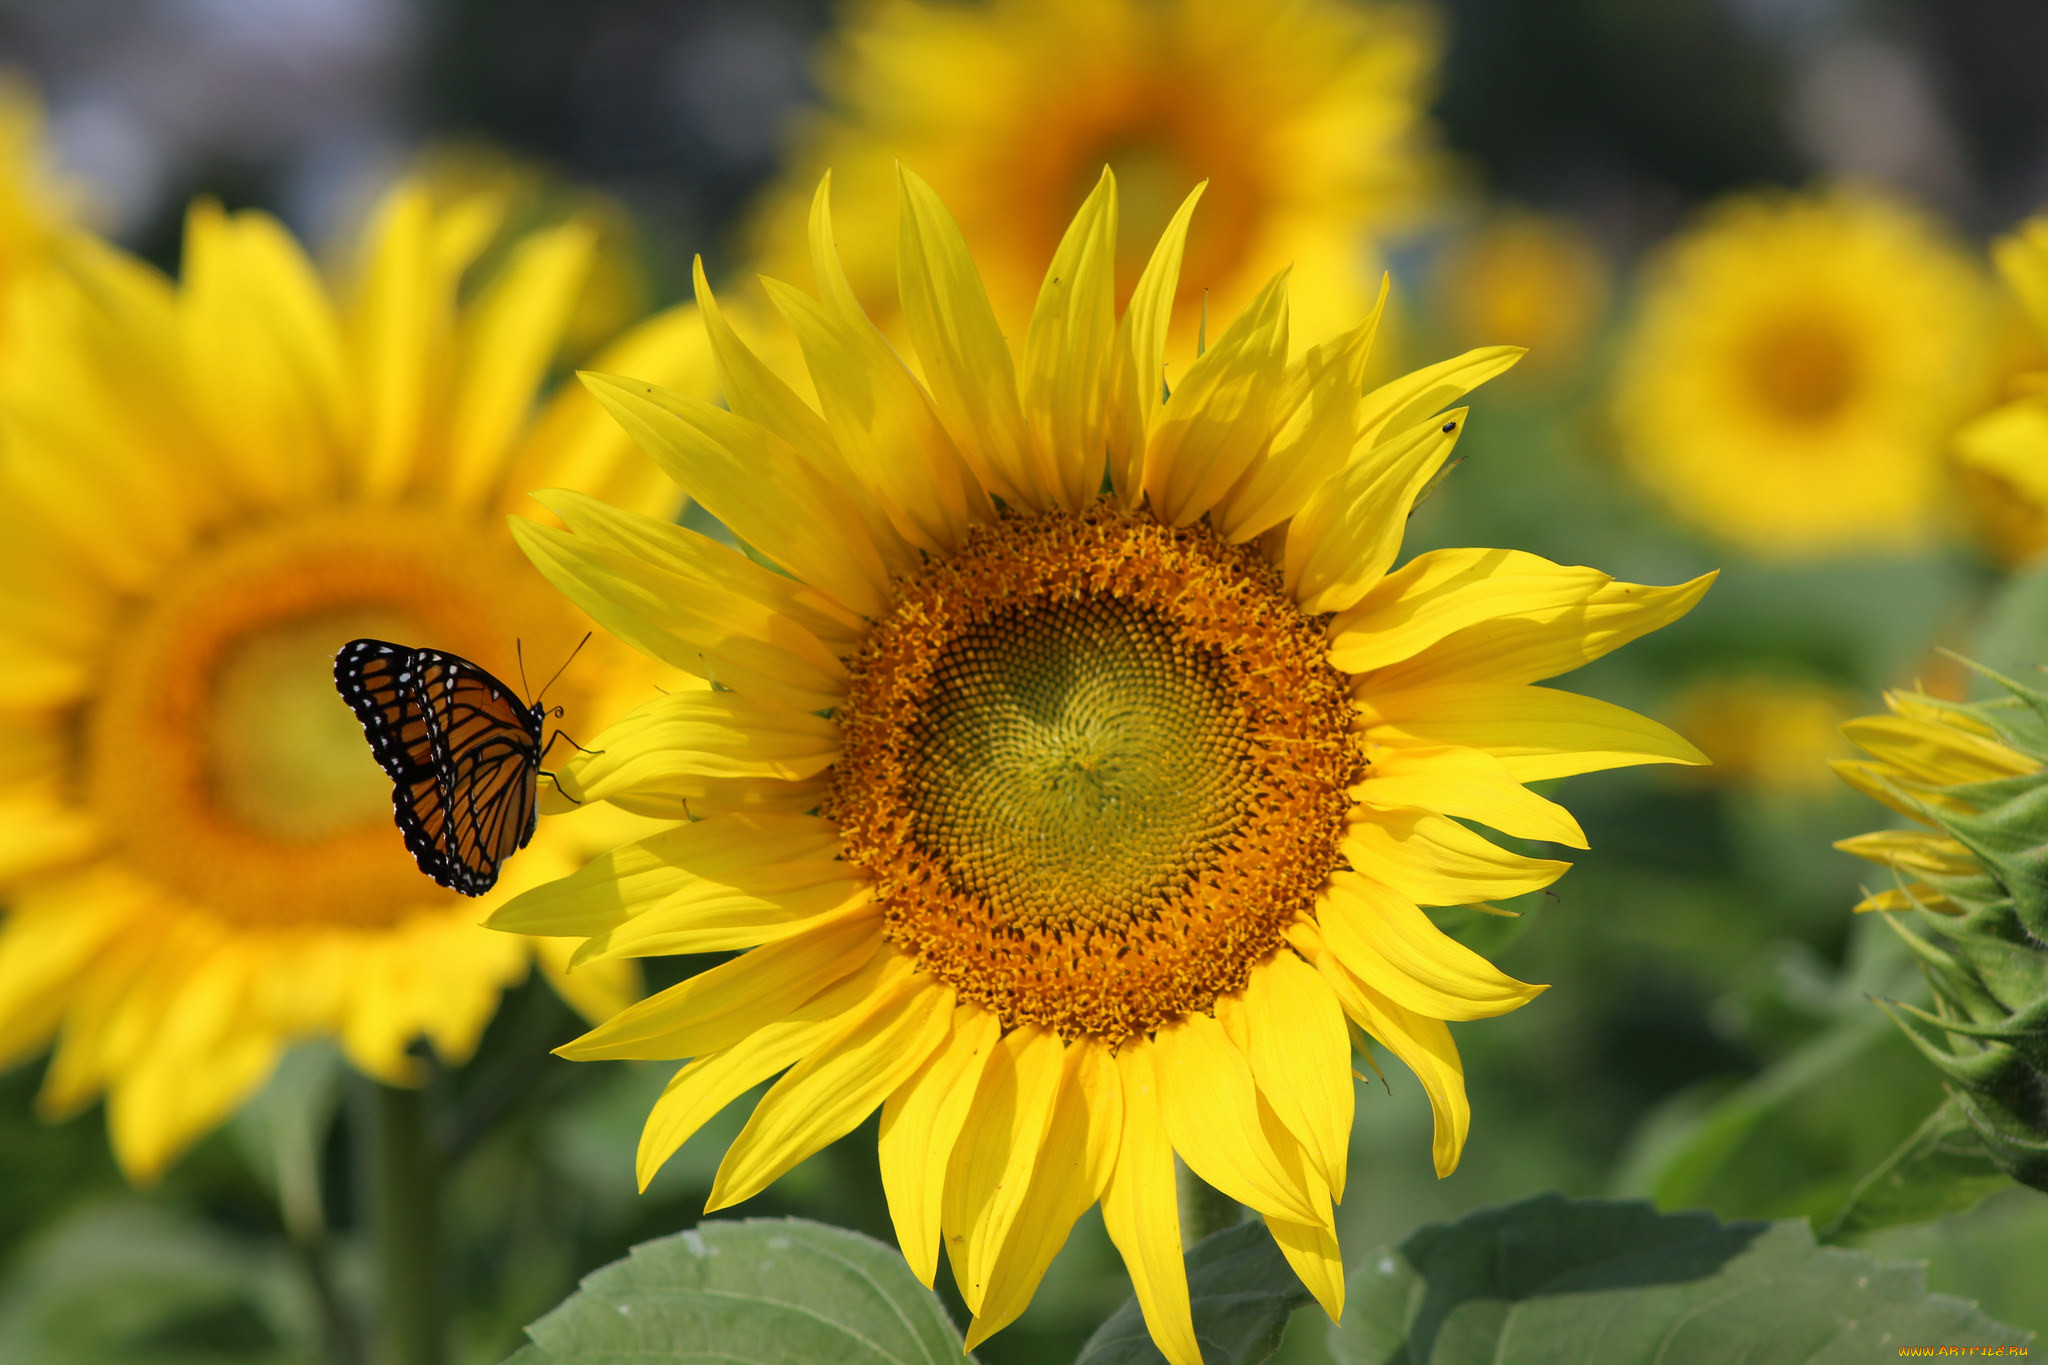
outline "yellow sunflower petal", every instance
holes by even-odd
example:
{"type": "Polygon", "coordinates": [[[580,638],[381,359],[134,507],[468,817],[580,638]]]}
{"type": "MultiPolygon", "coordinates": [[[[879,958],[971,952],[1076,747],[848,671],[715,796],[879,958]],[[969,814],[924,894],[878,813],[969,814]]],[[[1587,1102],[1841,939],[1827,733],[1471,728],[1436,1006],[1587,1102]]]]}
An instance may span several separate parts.
{"type": "Polygon", "coordinates": [[[799,1061],[885,1007],[914,968],[908,957],[886,952],[872,958],[852,976],[793,1010],[780,1011],[738,1040],[681,1068],[655,1103],[644,1126],[636,1157],[636,1173],[642,1192],[668,1158],[707,1121],[754,1085],[799,1061]]]}
{"type": "MultiPolygon", "coordinates": [[[[1341,1007],[1318,973],[1293,952],[1283,949],[1251,972],[1242,999],[1248,1058],[1261,1095],[1298,1142],[1335,1200],[1343,1197],[1355,1098],[1350,1065],[1350,1046],[1341,1007]]],[[[1218,1010],[1233,999],[1225,996],[1218,1010]]]]}
{"type": "Polygon", "coordinates": [[[775,1020],[786,1017],[851,974],[869,968],[882,944],[877,924],[868,918],[838,921],[806,934],[764,945],[632,1005],[556,1052],[573,1060],[612,1059],[664,1060],[718,1053],[775,1020]]]}
{"type": "Polygon", "coordinates": [[[766,429],[704,400],[632,380],[587,373],[581,377],[590,390],[672,478],[739,537],[818,592],[838,600],[862,616],[878,616],[888,597],[888,574],[878,551],[845,516],[844,504],[834,488],[788,445],[766,429]]]}
{"type": "Polygon", "coordinates": [[[570,223],[529,235],[518,244],[505,268],[493,276],[480,299],[464,313],[458,345],[462,366],[452,375],[446,452],[436,464],[435,478],[456,506],[480,506],[495,493],[532,410],[535,395],[556,352],[593,256],[596,235],[586,224],[570,223]]]}
{"type": "Polygon", "coordinates": [[[1945,724],[1902,716],[1871,716],[1854,719],[1841,726],[1843,735],[1878,759],[1892,765],[1914,782],[1949,785],[1990,781],[2033,773],[2041,764],[1994,740],[1974,735],[1945,724]]]}
{"type": "Polygon", "coordinates": [[[1409,430],[1354,461],[1318,489],[1288,527],[1284,566],[1288,590],[1308,613],[1340,612],[1356,604],[1378,581],[1396,556],[1413,503],[1450,453],[1463,427],[1465,410],[1459,409],[1409,430]]]}
{"type": "Polygon", "coordinates": [[[1165,1126],[1174,1147],[1192,1171],[1224,1194],[1259,1211],[1294,1221],[1313,1222],[1317,1216],[1306,1192],[1291,1180],[1259,1128],[1256,1086],[1250,1064],[1213,1017],[1193,1014],[1156,1032],[1153,1052],[1165,1126]]]}
{"type": "Polygon", "coordinates": [[[992,1052],[952,1155],[942,1196],[941,1224],[955,1281],[971,1313],[980,1314],[995,1262],[1015,1222],[1052,1120],[1064,1069],[1065,1047],[1056,1036],[1026,1024],[1003,1035],[992,1052]]]}
{"type": "Polygon", "coordinates": [[[510,522],[515,539],[540,571],[591,617],[622,640],[679,669],[806,710],[829,710],[842,696],[844,667],[816,637],[780,612],[679,575],[668,575],[673,584],[665,593],[649,586],[658,571],[616,550],[515,517],[510,522]]]}
{"type": "Polygon", "coordinates": [[[531,498],[554,513],[571,531],[609,549],[636,555],[657,570],[709,586],[716,594],[737,596],[784,614],[837,655],[852,653],[866,626],[859,614],[828,595],[759,564],[727,545],[658,517],[620,511],[572,489],[546,489],[533,492],[531,498]]]}
{"type": "Polygon", "coordinates": [[[1369,320],[1353,330],[1309,350],[1289,374],[1288,393],[1277,407],[1287,416],[1269,446],[1217,505],[1212,519],[1228,541],[1250,540],[1298,513],[1317,490],[1347,464],[1355,447],[1360,388],[1390,288],[1384,283],[1369,320]]]}
{"type": "Polygon", "coordinates": [[[1981,871],[1981,865],[1964,843],[1945,835],[1915,831],[1886,830],[1859,835],[1835,841],[1834,848],[1876,863],[1917,874],[1956,877],[1969,876],[1981,871]]]}
{"type": "MultiPolygon", "coordinates": [[[[1264,1214],[1264,1220],[1284,1258],[1334,1323],[1342,1316],[1345,1293],[1343,1264],[1330,1207],[1330,1191],[1309,1156],[1262,1093],[1259,1106],[1262,1129],[1284,1168],[1308,1193],[1312,1204],[1324,1215],[1316,1222],[1300,1223],[1264,1214]]],[[[1349,1077],[1348,1042],[1345,1072],[1349,1077]]]]}
{"type": "Polygon", "coordinates": [[[1042,459],[1026,426],[1012,356],[958,227],[938,197],[923,180],[899,164],[899,282],[904,321],[915,346],[940,419],[960,451],[989,490],[1009,503],[1032,508],[1048,507],[1053,489],[1043,488],[1042,459]]]}
{"type": "Polygon", "coordinates": [[[1187,525],[1205,515],[1239,479],[1271,439],[1273,410],[1279,399],[1288,351],[1287,270],[1277,274],[1241,316],[1194,362],[1166,402],[1151,431],[1144,459],[1144,487],[1156,515],[1173,526],[1187,525]]]}
{"type": "Polygon", "coordinates": [[[1546,887],[1571,866],[1563,861],[1529,858],[1503,850],[1447,816],[1414,809],[1368,811],[1360,808],[1341,845],[1352,867],[1420,905],[1457,905],[1523,894],[1546,887]]]}
{"type": "Polygon", "coordinates": [[[1367,780],[1348,790],[1352,799],[1383,810],[1410,806],[1482,823],[1510,836],[1554,842],[1581,849],[1589,847],[1582,831],[1568,810],[1526,789],[1500,759],[1475,749],[1439,746],[1382,750],[1375,755],[1367,780]]]}
{"type": "Polygon", "coordinates": [[[1143,463],[1150,430],[1163,412],[1162,393],[1166,391],[1165,348],[1171,325],[1171,315],[1193,211],[1209,183],[1204,179],[1187,195],[1159,237],[1118,324],[1117,383],[1107,424],[1109,468],[1115,490],[1127,509],[1135,507],[1143,494],[1143,463]]]}
{"type": "Polygon", "coordinates": [[[1381,581],[1355,605],[1338,615],[1329,627],[1332,664],[1350,673],[1364,673],[1411,658],[1457,631],[1500,619],[1582,605],[1613,580],[1594,569],[1557,565],[1538,556],[1503,549],[1447,549],[1423,553],[1381,581]]]}
{"type": "Polygon", "coordinates": [[[1115,1055],[1123,1094],[1123,1126],[1115,1165],[1101,1199],[1104,1224],[1125,1265],[1151,1337],[1171,1365],[1201,1365],[1202,1358],[1193,1327],[1179,1221],[1173,1150],[1165,1129],[1150,1045],[1141,1035],[1126,1042],[1115,1055]]]}
{"type": "Polygon", "coordinates": [[[1359,707],[1372,742],[1420,746],[1451,746],[1481,750],[1500,759],[1513,779],[1524,783],[1617,767],[1663,762],[1699,765],[1710,761],[1699,750],[1668,728],[1624,708],[1589,697],[1535,686],[1478,682],[1423,686],[1391,694],[1368,689],[1359,707]]]}
{"type": "Polygon", "coordinates": [[[1462,1065],[1448,1027],[1441,1021],[1410,1011],[1356,979],[1330,951],[1314,925],[1300,920],[1287,931],[1288,941],[1320,970],[1348,1016],[1368,1034],[1395,1053],[1414,1073],[1428,1096],[1434,1116],[1434,1165],[1439,1178],[1450,1174],[1458,1164],[1470,1125],[1470,1104],[1464,1086],[1462,1065]]]}
{"type": "Polygon", "coordinates": [[[1316,916],[1325,943],[1354,977],[1410,1010],[1448,1020],[1465,1020],[1497,1016],[1526,1004],[1547,987],[1522,983],[1500,972],[1492,963],[1445,934],[1410,901],[1368,878],[1341,872],[1334,875],[1316,916]]]}
{"type": "Polygon", "coordinates": [[[958,1005],[945,1046],[924,1060],[918,1072],[886,1099],[881,1117],[878,1153],[882,1181],[898,1243],[912,1271],[927,1288],[931,1286],[939,1253],[941,1204],[948,1166],[984,1069],[1002,1031],[998,1018],[976,1006],[958,1005]]]}
{"type": "Polygon", "coordinates": [[[1032,434],[1038,477],[1024,490],[1032,507],[1057,506],[1077,511],[1095,498],[1102,483],[1105,422],[1117,378],[1112,362],[1116,357],[1115,274],[1118,213],[1113,174],[1106,167],[1068,227],[1049,264],[1027,331],[1021,380],[1024,415],[1032,434]]]}
{"type": "Polygon", "coordinates": [[[125,925],[131,905],[92,891],[91,879],[65,879],[70,884],[47,888],[27,906],[18,901],[0,924],[0,1066],[7,1066],[45,1045],[61,1021],[75,982],[95,965],[102,949],[125,925]]]}
{"type": "Polygon", "coordinates": [[[1527,351],[1519,346],[1488,346],[1475,349],[1393,380],[1365,396],[1359,412],[1359,434],[1364,441],[1376,444],[1430,418],[1486,382],[1510,369],[1527,351]]]}
{"type": "Polygon", "coordinates": [[[1114,1167],[1123,1126],[1121,1082],[1108,1047],[1085,1038],[1067,1046],[1060,1084],[1040,1153],[1010,1229],[997,1251],[980,1305],[966,1335],[965,1349],[971,1349],[1020,1315],[1079,1217],[1099,1199],[1114,1167]]]}
{"type": "Polygon", "coordinates": [[[927,978],[906,979],[871,1011],[849,1021],[843,1030],[821,1044],[766,1092],[721,1162],[704,1210],[707,1214],[749,1198],[798,1163],[857,1126],[944,1043],[955,1004],[953,988],[927,978]]]}
{"type": "Polygon", "coordinates": [[[1372,686],[1392,691],[1455,683],[1531,683],[1569,672],[1653,630],[1664,627],[1690,611],[1718,575],[1709,573],[1683,584],[1664,588],[1611,581],[1581,603],[1522,613],[1506,619],[1489,620],[1451,632],[1411,659],[1388,665],[1373,675],[1372,686]]]}
{"type": "Polygon", "coordinates": [[[715,952],[749,948],[812,931],[843,920],[865,920],[871,915],[872,885],[846,876],[843,866],[828,863],[779,868],[743,887],[702,887],[707,894],[677,896],[585,941],[574,953],[572,964],[577,967],[624,958],[715,952]]]}

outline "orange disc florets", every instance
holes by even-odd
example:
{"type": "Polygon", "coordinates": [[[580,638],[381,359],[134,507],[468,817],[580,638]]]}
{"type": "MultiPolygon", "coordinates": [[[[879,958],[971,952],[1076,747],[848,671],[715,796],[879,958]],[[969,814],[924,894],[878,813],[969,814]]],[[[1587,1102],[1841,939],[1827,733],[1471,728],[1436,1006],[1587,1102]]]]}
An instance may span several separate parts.
{"type": "Polygon", "coordinates": [[[1100,504],[1086,513],[1012,516],[974,530],[962,552],[908,579],[857,657],[842,722],[846,742],[824,811],[842,826],[846,856],[873,876],[891,941],[1009,1025],[1036,1023],[1065,1037],[1121,1038],[1212,1005],[1219,995],[1237,991],[1339,864],[1347,789],[1365,767],[1350,730],[1347,679],[1327,662],[1324,630],[1284,593],[1279,574],[1250,547],[1226,544],[1204,525],[1177,529],[1100,504]]]}

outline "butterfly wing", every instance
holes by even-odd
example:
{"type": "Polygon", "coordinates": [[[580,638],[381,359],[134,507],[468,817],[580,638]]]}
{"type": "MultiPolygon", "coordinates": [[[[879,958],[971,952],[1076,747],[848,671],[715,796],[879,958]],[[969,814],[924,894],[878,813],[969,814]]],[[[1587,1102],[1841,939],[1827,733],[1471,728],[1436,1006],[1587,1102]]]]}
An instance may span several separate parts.
{"type": "Polygon", "coordinates": [[[537,776],[541,721],[539,712],[520,703],[508,688],[486,671],[459,656],[372,640],[357,640],[336,654],[335,684],[361,721],[375,755],[394,784],[394,817],[420,869],[437,882],[466,895],[481,895],[494,885],[503,862],[530,840],[537,822],[537,776]]]}

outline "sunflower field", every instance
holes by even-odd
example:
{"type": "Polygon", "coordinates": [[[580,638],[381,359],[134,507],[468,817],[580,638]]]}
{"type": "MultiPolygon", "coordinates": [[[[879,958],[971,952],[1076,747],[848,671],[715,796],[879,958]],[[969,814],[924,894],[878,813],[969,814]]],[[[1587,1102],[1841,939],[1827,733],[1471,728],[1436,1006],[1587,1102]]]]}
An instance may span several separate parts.
{"type": "Polygon", "coordinates": [[[2048,1326],[2048,160],[2048,16],[2021,0],[675,0],[0,0],[0,1190],[0,1361],[10,1365],[904,1365],[969,1358],[995,1365],[1681,1365],[2025,1356],[2048,1326]]]}

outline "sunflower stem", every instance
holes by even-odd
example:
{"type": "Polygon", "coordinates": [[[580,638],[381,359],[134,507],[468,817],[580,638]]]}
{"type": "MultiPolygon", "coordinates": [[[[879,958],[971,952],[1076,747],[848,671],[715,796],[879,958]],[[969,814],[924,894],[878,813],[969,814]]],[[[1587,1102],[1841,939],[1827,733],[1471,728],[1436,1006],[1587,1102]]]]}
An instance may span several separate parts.
{"type": "Polygon", "coordinates": [[[426,1120],[424,1095],[418,1090],[375,1084],[370,1087],[371,1175],[378,1273],[377,1365],[440,1365],[444,1358],[445,1302],[439,1242],[438,1161],[426,1120]]]}
{"type": "Polygon", "coordinates": [[[1177,1159],[1175,1163],[1177,1198],[1183,1245],[1190,1248],[1212,1234],[1237,1225],[1244,1219],[1244,1209],[1240,1204],[1202,1180],[1177,1159]]]}

